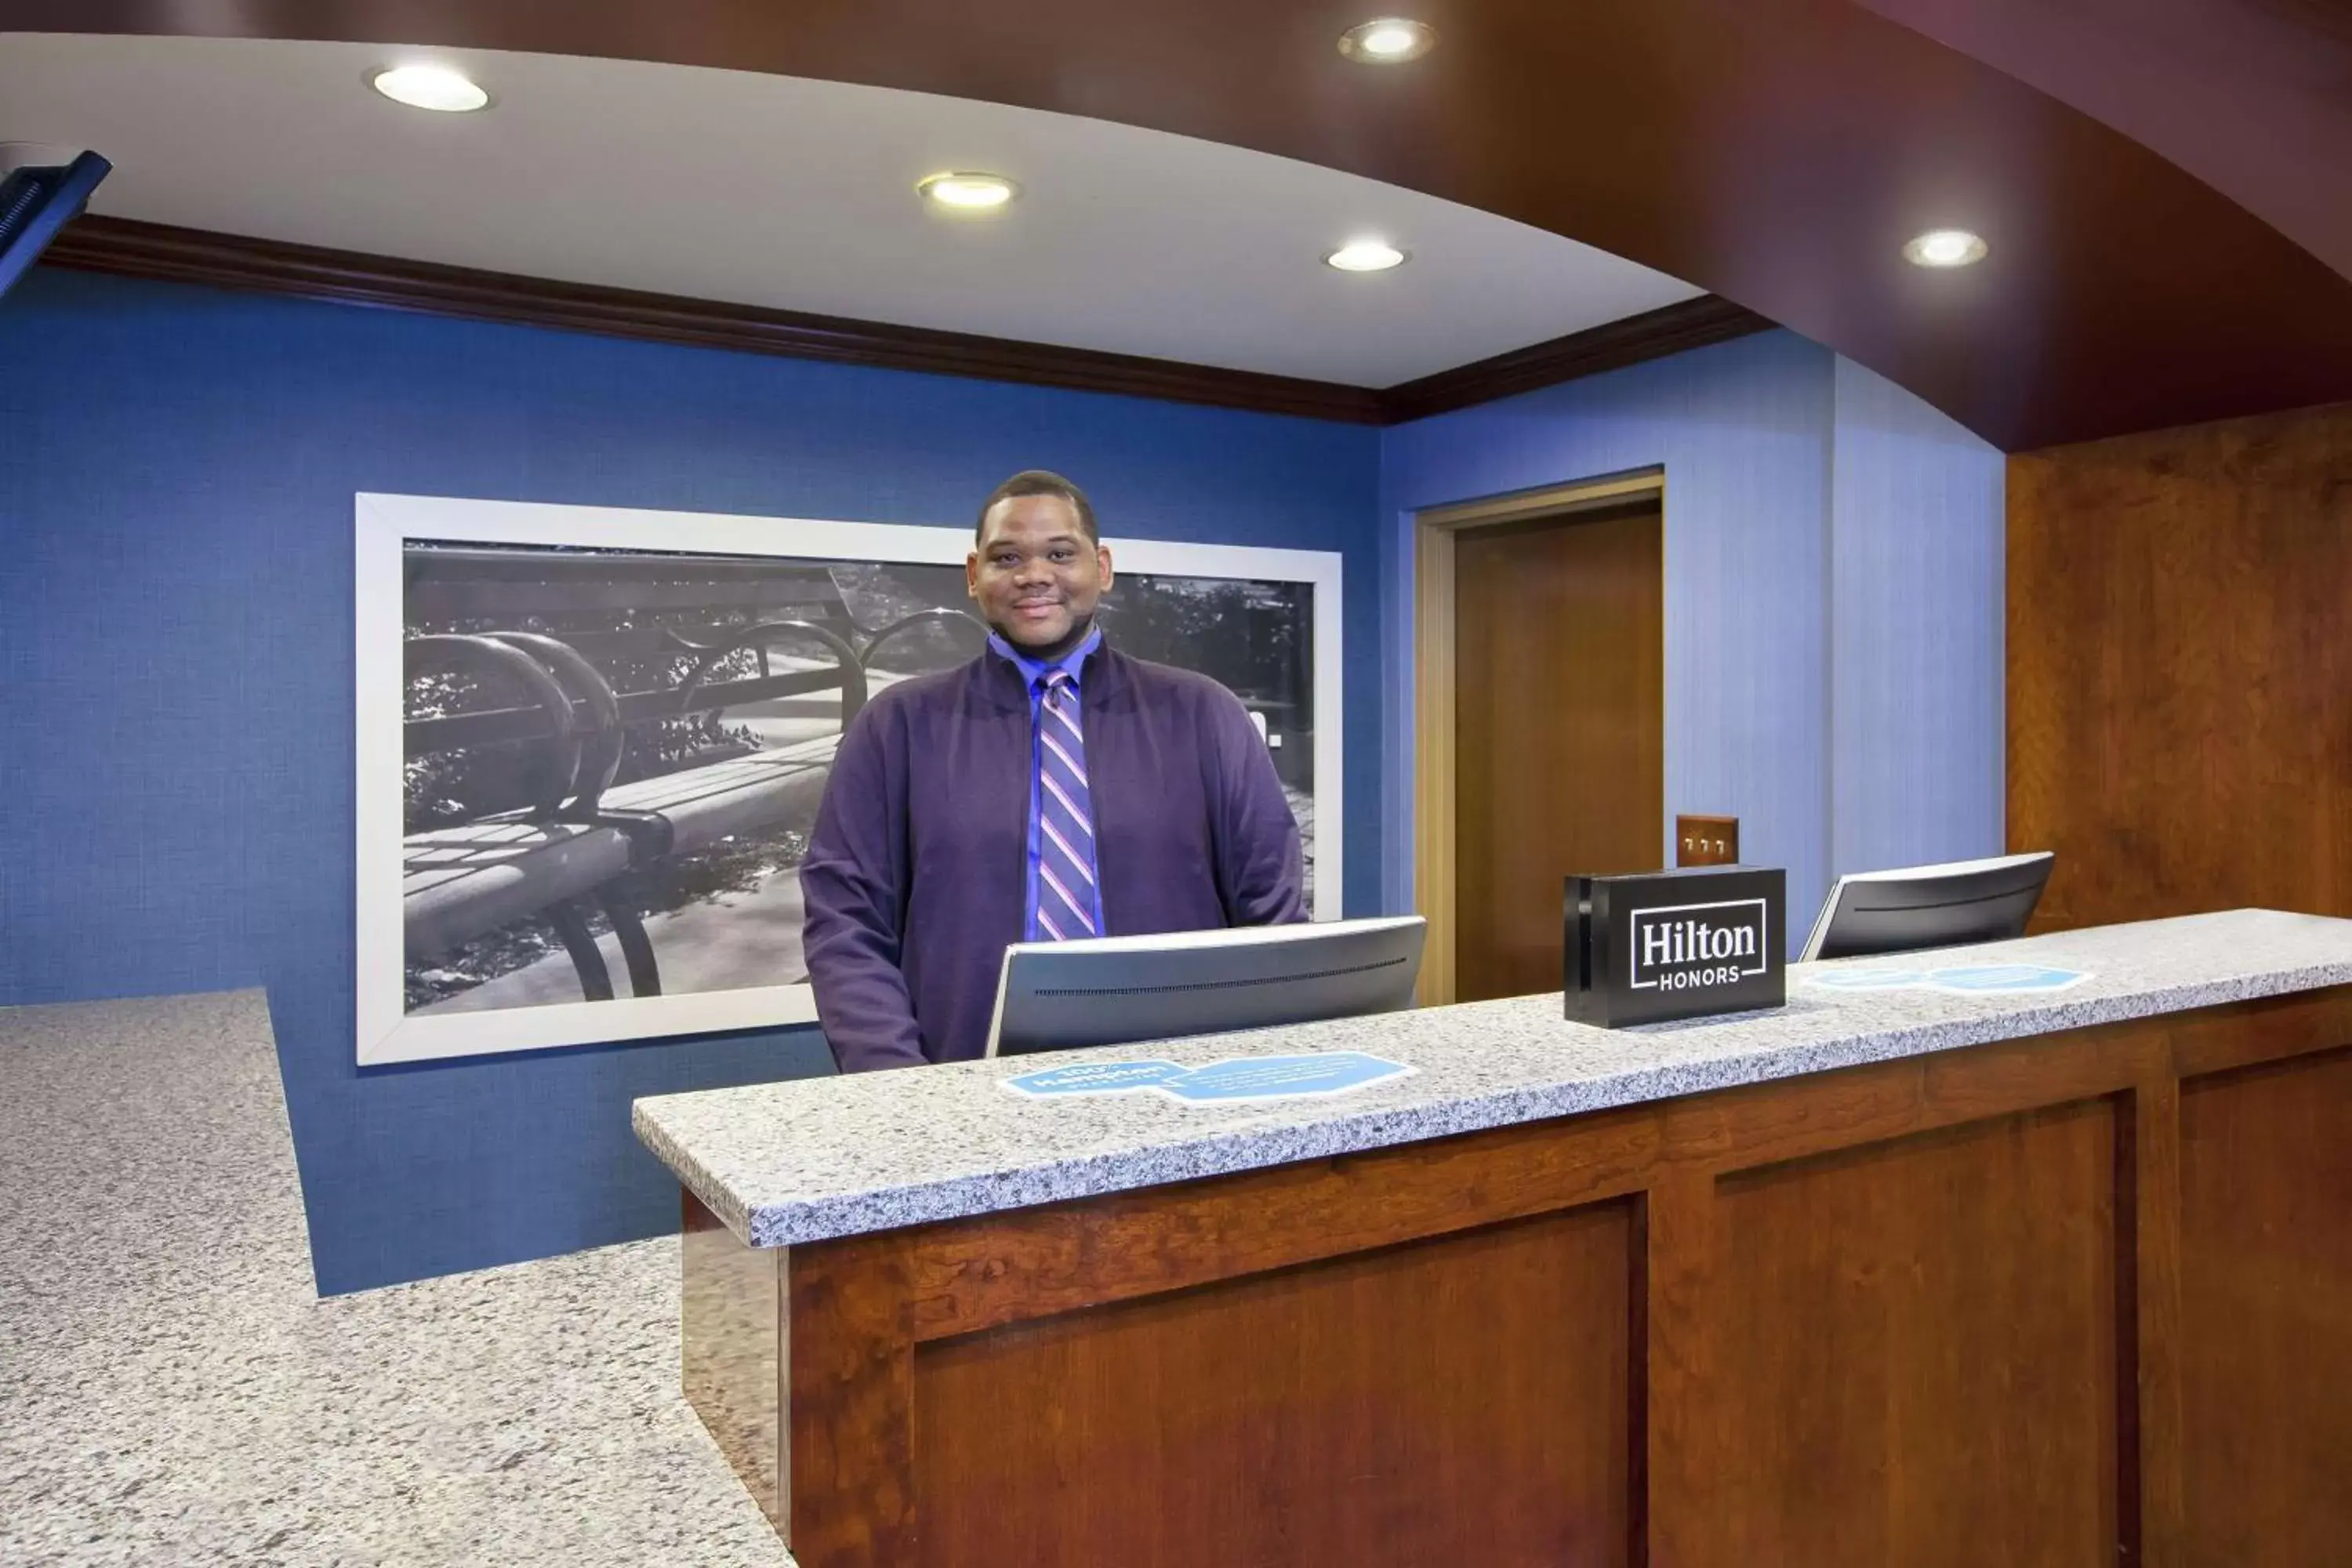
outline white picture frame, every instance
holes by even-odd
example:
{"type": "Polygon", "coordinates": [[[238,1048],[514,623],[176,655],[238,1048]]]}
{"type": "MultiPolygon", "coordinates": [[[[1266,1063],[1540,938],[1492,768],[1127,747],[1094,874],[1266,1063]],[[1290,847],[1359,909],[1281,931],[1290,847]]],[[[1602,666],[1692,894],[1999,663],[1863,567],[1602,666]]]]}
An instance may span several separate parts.
{"type": "MultiPolygon", "coordinates": [[[[961,565],[972,542],[966,529],[360,492],[354,499],[356,998],[357,1063],[373,1066],[812,1023],[817,1016],[806,984],[509,1007],[479,1012],[407,1014],[404,988],[404,545],[408,541],[618,549],[887,563],[961,565]]],[[[1108,538],[1118,572],[1130,574],[1307,584],[1311,589],[1314,730],[1312,789],[1318,845],[1310,899],[1318,920],[1340,915],[1343,853],[1342,562],[1338,552],[1108,538]]]]}

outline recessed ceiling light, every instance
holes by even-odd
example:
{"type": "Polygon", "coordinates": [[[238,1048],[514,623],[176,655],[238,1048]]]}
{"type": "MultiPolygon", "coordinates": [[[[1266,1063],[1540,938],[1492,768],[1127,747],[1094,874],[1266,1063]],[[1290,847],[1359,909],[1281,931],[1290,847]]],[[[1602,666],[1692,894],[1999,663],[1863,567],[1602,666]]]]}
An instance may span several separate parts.
{"type": "Polygon", "coordinates": [[[1382,241],[1375,239],[1358,239],[1350,242],[1326,255],[1324,259],[1328,266],[1344,271],[1369,272],[1386,270],[1401,266],[1407,258],[1406,253],[1382,241]]]}
{"type": "Polygon", "coordinates": [[[1349,30],[1339,40],[1339,48],[1349,58],[1370,63],[1398,63],[1420,58],[1434,47],[1437,40],[1433,30],[1423,23],[1403,18],[1385,17],[1369,21],[1349,30]]]}
{"type": "Polygon", "coordinates": [[[1000,208],[1010,203],[1019,192],[1013,181],[994,174],[960,172],[930,175],[918,184],[919,192],[936,205],[959,211],[972,212],[1000,208]]]}
{"type": "Polygon", "coordinates": [[[1986,242],[1974,233],[1958,229],[1937,229],[1920,234],[1906,244],[1902,254],[1913,264],[1926,268],[1947,268],[1967,266],[1983,258],[1989,251],[1986,242]]]}
{"type": "Polygon", "coordinates": [[[402,104],[420,109],[446,112],[466,112],[485,109],[491,101],[487,91],[457,70],[436,65],[408,65],[383,68],[372,74],[367,80],[379,93],[402,104]]]}

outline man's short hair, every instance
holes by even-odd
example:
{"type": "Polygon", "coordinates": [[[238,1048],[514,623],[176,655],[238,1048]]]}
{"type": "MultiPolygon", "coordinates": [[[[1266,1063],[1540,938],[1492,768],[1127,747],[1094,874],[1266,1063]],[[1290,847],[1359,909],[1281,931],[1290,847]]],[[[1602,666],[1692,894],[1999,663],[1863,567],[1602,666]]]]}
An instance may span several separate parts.
{"type": "Polygon", "coordinates": [[[975,544],[983,540],[987,516],[993,507],[1004,500],[1037,496],[1057,496],[1068,501],[1076,514],[1083,533],[1089,543],[1099,545],[1099,533],[1093,508],[1084,491],[1068,479],[1049,470],[1031,469],[1019,472],[999,484],[983,503],[975,524],[975,544]]]}

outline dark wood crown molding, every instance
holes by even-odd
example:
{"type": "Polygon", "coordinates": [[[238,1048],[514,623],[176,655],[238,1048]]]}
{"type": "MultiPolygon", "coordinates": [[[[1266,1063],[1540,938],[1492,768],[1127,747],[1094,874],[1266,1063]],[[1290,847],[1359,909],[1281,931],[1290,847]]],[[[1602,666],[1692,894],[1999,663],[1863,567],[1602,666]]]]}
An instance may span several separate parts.
{"type": "Polygon", "coordinates": [[[559,281],[90,215],[67,226],[44,257],[44,265],[293,296],[297,298],[814,360],[1109,393],[1366,424],[1381,419],[1377,393],[1334,384],[962,333],[559,281]]]}
{"type": "Polygon", "coordinates": [[[1440,414],[1769,330],[1777,323],[1717,295],[1702,296],[1392,386],[1381,393],[1384,423],[1393,424],[1440,414]]]}
{"type": "Polygon", "coordinates": [[[619,336],[655,342],[1137,396],[1358,424],[1392,425],[1768,329],[1769,321],[1710,295],[1379,391],[1324,382],[1020,341],[566,282],[92,215],[68,225],[43,258],[44,266],[278,294],[315,300],[619,336]]]}

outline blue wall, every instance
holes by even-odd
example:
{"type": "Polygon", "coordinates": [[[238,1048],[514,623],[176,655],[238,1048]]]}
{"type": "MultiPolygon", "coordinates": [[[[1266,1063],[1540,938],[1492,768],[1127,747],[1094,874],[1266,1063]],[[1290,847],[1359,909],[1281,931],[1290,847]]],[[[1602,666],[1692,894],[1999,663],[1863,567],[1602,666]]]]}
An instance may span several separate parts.
{"type": "MultiPolygon", "coordinates": [[[[1417,510],[1661,464],[1664,465],[1665,809],[1738,815],[1745,859],[1788,868],[1792,907],[1810,910],[1822,895],[1827,804],[1825,611],[1832,355],[1809,341],[1778,331],[1397,427],[1384,442],[1382,495],[1391,587],[1384,652],[1398,673],[1385,691],[1390,844],[1383,892],[1394,903],[1411,900],[1412,514],[1417,510]]],[[[1671,864],[1671,820],[1660,823],[1660,855],[1671,864]]]]}
{"type": "Polygon", "coordinates": [[[1412,907],[1413,763],[1413,515],[1417,510],[1663,464],[1664,472],[1665,795],[1660,855],[1670,863],[1672,813],[1726,812],[1741,817],[1743,858],[1788,868],[1792,946],[1800,943],[1834,871],[2001,850],[2001,457],[1913,396],[1791,333],[1773,331],[1394,428],[1382,440],[1384,905],[1412,907]]]}
{"type": "Polygon", "coordinates": [[[1088,487],[1115,533],[1343,551],[1347,575],[1347,906],[1362,913],[1379,902],[1377,434],[1373,430],[1106,396],[807,363],[38,271],[0,308],[0,1005],[267,984],[300,1160],[320,1286],[330,1292],[650,1234],[675,1225],[675,1187],[626,1130],[635,1096],[810,1073],[825,1066],[814,1035],[788,1030],[358,1073],[352,1040],[352,495],[369,490],[960,525],[1003,474],[1033,464],[1067,471],[1088,487]]]}
{"type": "Polygon", "coordinates": [[[1840,358],[1835,366],[1832,524],[1831,870],[1833,874],[2000,854],[2005,847],[2005,458],[1938,411],[1874,373],[1840,358]]]}

